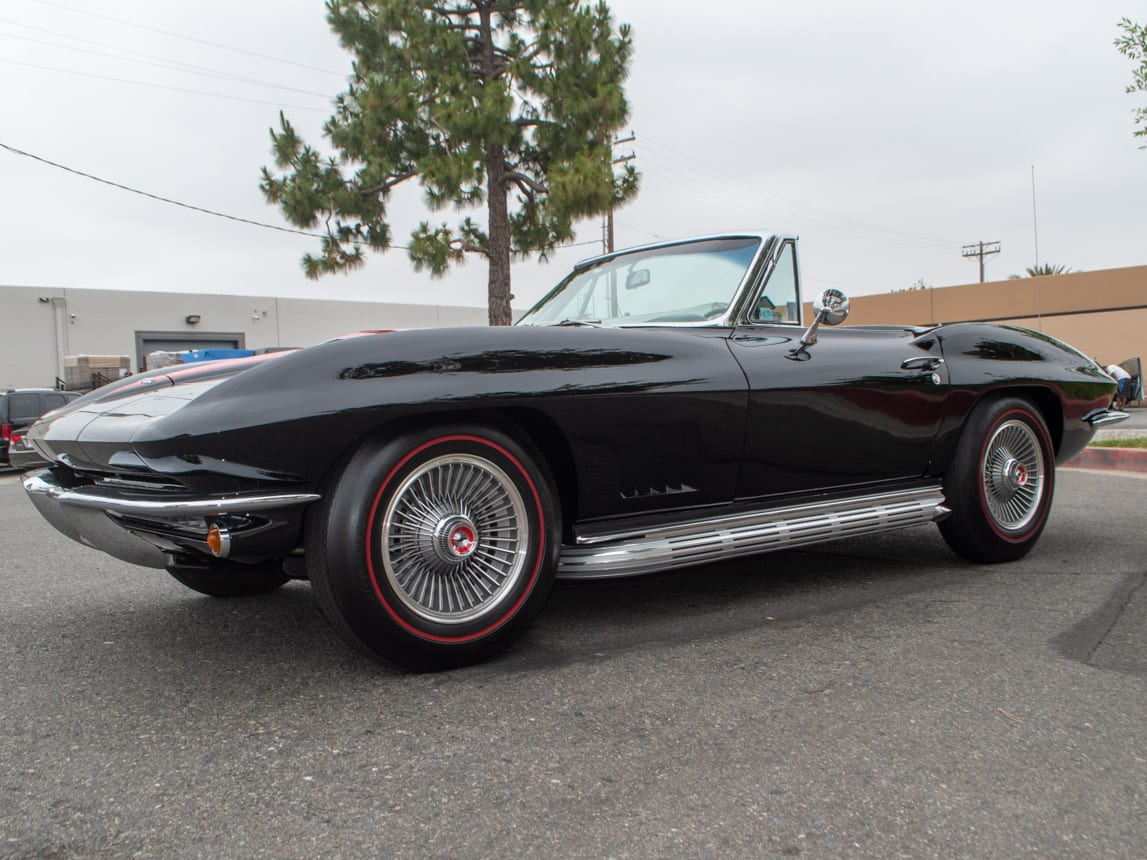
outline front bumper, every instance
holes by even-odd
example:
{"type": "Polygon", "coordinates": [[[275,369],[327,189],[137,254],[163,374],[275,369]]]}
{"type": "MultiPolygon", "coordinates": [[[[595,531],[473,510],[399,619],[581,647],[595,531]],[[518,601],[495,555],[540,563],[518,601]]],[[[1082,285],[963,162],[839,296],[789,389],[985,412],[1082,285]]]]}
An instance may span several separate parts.
{"type": "Polygon", "coordinates": [[[213,524],[226,529],[230,537],[229,557],[234,560],[253,562],[288,555],[299,542],[303,509],[321,497],[314,493],[292,492],[266,493],[232,493],[191,497],[153,498],[138,493],[110,491],[94,485],[65,486],[49,469],[25,475],[23,484],[28,496],[45,519],[69,538],[136,565],[159,568],[168,567],[171,555],[185,553],[214,556],[207,542],[207,531],[213,524]]]}
{"type": "Polygon", "coordinates": [[[1117,423],[1126,420],[1130,417],[1129,413],[1124,412],[1111,409],[1101,409],[1093,412],[1086,416],[1083,420],[1094,428],[1098,428],[1102,426],[1117,423]]]}

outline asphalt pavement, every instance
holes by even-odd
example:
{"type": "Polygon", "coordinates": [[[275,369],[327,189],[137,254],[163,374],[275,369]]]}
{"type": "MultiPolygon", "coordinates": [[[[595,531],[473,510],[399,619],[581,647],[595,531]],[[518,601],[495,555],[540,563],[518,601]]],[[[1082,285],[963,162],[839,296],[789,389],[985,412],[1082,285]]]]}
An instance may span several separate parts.
{"type": "Polygon", "coordinates": [[[67,541],[38,518],[13,476],[0,477],[0,856],[7,857],[885,857],[1144,857],[1147,840],[1147,643],[1146,477],[1074,470],[1061,472],[1050,524],[1037,550],[1020,562],[991,568],[961,562],[930,526],[637,580],[560,586],[538,623],[512,653],[480,667],[437,675],[399,675],[378,667],[344,645],[317,613],[305,582],[259,598],[225,601],[197,596],[160,572],[135,568],[67,541]]]}

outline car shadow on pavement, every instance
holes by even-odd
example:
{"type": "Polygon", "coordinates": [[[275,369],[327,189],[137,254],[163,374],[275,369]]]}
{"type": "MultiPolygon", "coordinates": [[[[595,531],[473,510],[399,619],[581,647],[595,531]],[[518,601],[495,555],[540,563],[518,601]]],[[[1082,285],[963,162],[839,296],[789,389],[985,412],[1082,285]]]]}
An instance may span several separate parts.
{"type": "MultiPolygon", "coordinates": [[[[485,665],[489,672],[534,671],[651,646],[710,641],[767,625],[803,622],[947,585],[957,576],[966,577],[984,569],[956,564],[929,533],[899,533],[819,546],[814,550],[793,550],[641,577],[597,582],[559,582],[540,618],[507,653],[485,665]]],[[[344,641],[320,613],[306,582],[293,582],[273,593],[253,597],[220,599],[197,595],[164,580],[156,580],[129,606],[111,599],[90,604],[82,618],[67,612],[48,618],[16,620],[17,627],[36,623],[37,631],[8,630],[13,642],[47,640],[68,653],[66,660],[75,670],[109,672],[119,661],[131,676],[186,674],[222,686],[252,673],[290,685],[302,678],[356,677],[374,679],[399,674],[377,664],[344,641]]]]}

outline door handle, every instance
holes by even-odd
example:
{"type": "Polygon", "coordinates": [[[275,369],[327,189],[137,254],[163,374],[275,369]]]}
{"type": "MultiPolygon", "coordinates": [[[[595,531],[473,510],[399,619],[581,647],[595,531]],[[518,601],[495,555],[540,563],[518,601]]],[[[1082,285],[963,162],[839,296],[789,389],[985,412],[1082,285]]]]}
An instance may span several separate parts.
{"type": "Polygon", "coordinates": [[[933,371],[944,364],[944,359],[939,357],[931,356],[918,356],[906,359],[900,365],[901,369],[908,370],[933,371]]]}

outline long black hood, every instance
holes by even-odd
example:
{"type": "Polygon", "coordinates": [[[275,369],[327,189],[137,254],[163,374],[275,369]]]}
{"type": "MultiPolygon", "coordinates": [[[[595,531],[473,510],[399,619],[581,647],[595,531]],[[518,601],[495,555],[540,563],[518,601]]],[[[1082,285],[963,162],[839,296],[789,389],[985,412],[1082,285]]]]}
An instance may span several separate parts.
{"type": "Polygon", "coordinates": [[[82,471],[161,473],[192,487],[197,475],[229,475],[241,481],[319,483],[336,459],[359,439],[387,423],[461,410],[497,411],[520,406],[536,407],[558,397],[566,410],[604,395],[722,391],[743,402],[747,386],[725,343],[727,328],[683,331],[578,327],[461,328],[395,332],[352,337],[289,353],[160,371],[96,391],[37,427],[32,439],[44,456],[82,471]]]}

